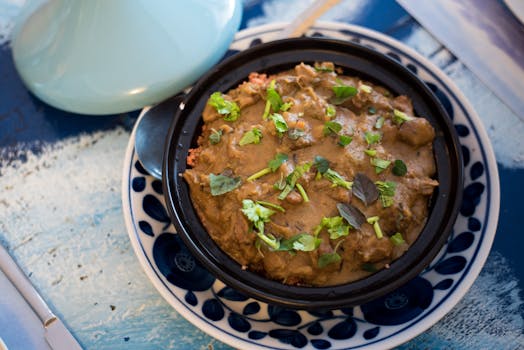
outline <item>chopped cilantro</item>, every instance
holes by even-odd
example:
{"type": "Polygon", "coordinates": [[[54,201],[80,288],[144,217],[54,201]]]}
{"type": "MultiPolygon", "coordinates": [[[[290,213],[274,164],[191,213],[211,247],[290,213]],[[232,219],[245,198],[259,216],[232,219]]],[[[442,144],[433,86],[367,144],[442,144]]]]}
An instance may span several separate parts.
{"type": "Polygon", "coordinates": [[[321,64],[315,63],[314,67],[315,71],[320,72],[334,72],[334,68],[333,67],[328,65],[328,66],[321,64]]]}
{"type": "Polygon", "coordinates": [[[325,113],[327,117],[332,118],[336,116],[336,107],[332,105],[329,104],[326,108],[325,113]]]}
{"type": "Polygon", "coordinates": [[[288,157],[286,154],[282,153],[277,153],[279,154],[276,154],[275,158],[269,161],[268,163],[268,167],[265,168],[248,177],[247,179],[248,181],[252,181],[265,175],[270,173],[271,172],[275,172],[286,160],[287,162],[288,157]]]}
{"type": "Polygon", "coordinates": [[[209,137],[210,143],[214,145],[214,144],[218,144],[220,142],[222,134],[223,133],[222,130],[218,130],[218,131],[212,128],[211,131],[211,133],[209,137]]]}
{"type": "Polygon", "coordinates": [[[372,225],[373,225],[373,228],[378,239],[384,238],[383,237],[383,233],[379,224],[379,219],[381,219],[377,216],[375,216],[367,218],[367,222],[372,225]]]}
{"type": "Polygon", "coordinates": [[[325,158],[321,156],[318,155],[314,157],[314,161],[313,164],[317,170],[320,174],[324,174],[329,168],[329,161],[325,158]]]}
{"type": "Polygon", "coordinates": [[[255,127],[254,127],[243,135],[239,142],[239,145],[242,146],[249,144],[259,144],[262,137],[263,136],[261,130],[255,127]]]}
{"type": "Polygon", "coordinates": [[[359,91],[361,91],[368,94],[372,92],[372,87],[368,85],[364,84],[363,84],[359,86],[359,91]]]}
{"type": "Polygon", "coordinates": [[[352,137],[348,135],[340,135],[338,145],[344,147],[350,144],[352,140],[352,137]]]}
{"type": "Polygon", "coordinates": [[[332,100],[333,104],[337,105],[342,103],[349,98],[354,96],[358,93],[358,89],[352,86],[346,85],[345,85],[340,81],[337,83],[340,85],[336,85],[332,87],[333,93],[334,91],[335,96],[332,100]]]}
{"type": "Polygon", "coordinates": [[[279,135],[281,135],[288,130],[288,126],[285,120],[282,115],[277,113],[274,113],[270,115],[270,119],[272,120],[279,135]]]}
{"type": "Polygon", "coordinates": [[[305,203],[309,202],[309,198],[305,190],[301,184],[297,183],[296,184],[296,188],[298,189],[299,193],[303,199],[303,200],[305,203]]]}
{"type": "Polygon", "coordinates": [[[342,126],[340,123],[333,121],[328,121],[324,124],[323,133],[324,135],[337,134],[342,130],[342,126]]]}
{"type": "Polygon", "coordinates": [[[407,167],[405,163],[401,160],[395,160],[393,164],[392,173],[397,176],[404,176],[407,172],[407,167]]]}
{"type": "Polygon", "coordinates": [[[339,262],[341,260],[341,256],[338,253],[335,252],[331,253],[325,253],[320,256],[318,260],[317,265],[319,268],[323,268],[330,264],[339,262]]]}
{"type": "Polygon", "coordinates": [[[314,233],[316,237],[320,231],[325,227],[330,235],[330,239],[337,239],[344,236],[347,236],[349,233],[350,225],[345,224],[343,216],[337,216],[333,217],[323,217],[320,224],[315,228],[314,233]]]}
{"type": "Polygon", "coordinates": [[[364,136],[365,139],[368,145],[371,145],[380,142],[382,138],[382,134],[380,133],[375,133],[367,131],[364,136]]]}
{"type": "Polygon", "coordinates": [[[349,190],[352,186],[352,182],[350,182],[345,179],[339,174],[335,171],[331,169],[327,169],[327,170],[323,175],[324,177],[333,183],[333,186],[340,186],[345,188],[349,190]]]}
{"type": "Polygon", "coordinates": [[[280,243],[279,251],[303,251],[307,252],[312,251],[318,248],[323,240],[307,233],[302,233],[292,237],[288,239],[282,240],[280,243]]]}
{"type": "Polygon", "coordinates": [[[375,157],[377,153],[377,151],[373,149],[367,149],[363,151],[369,156],[374,157],[375,157]]]}
{"type": "Polygon", "coordinates": [[[385,121],[385,118],[381,116],[377,118],[375,125],[374,125],[376,129],[381,129],[385,121]]]}
{"type": "Polygon", "coordinates": [[[401,244],[405,243],[405,241],[401,233],[399,232],[396,233],[390,237],[391,242],[395,245],[401,245],[401,244]]]}
{"type": "Polygon", "coordinates": [[[399,125],[403,124],[404,122],[409,121],[414,119],[414,117],[409,116],[405,113],[399,110],[395,109],[394,108],[393,115],[393,121],[399,125]]]}
{"type": "Polygon", "coordinates": [[[384,208],[391,206],[393,203],[393,199],[395,195],[396,187],[396,183],[391,181],[376,181],[375,184],[379,192],[379,197],[384,208]]]}
{"type": "Polygon", "coordinates": [[[212,94],[208,100],[208,104],[215,108],[219,114],[224,115],[224,120],[229,121],[233,121],[237,120],[240,115],[240,109],[238,105],[233,101],[226,100],[222,94],[222,93],[217,91],[212,94]]]}
{"type": "Polygon", "coordinates": [[[385,170],[391,163],[391,161],[382,159],[380,158],[371,158],[370,163],[375,166],[375,172],[378,174],[385,170]]]}
{"type": "Polygon", "coordinates": [[[374,115],[376,112],[376,108],[372,106],[368,107],[368,112],[370,115],[374,115]]]}
{"type": "Polygon", "coordinates": [[[246,199],[241,202],[243,206],[241,210],[250,222],[251,221],[254,227],[257,231],[256,233],[259,238],[270,247],[276,250],[279,248],[280,242],[271,234],[266,234],[264,231],[264,224],[270,221],[270,216],[274,214],[274,211],[264,206],[249,199],[246,199]]]}
{"type": "Polygon", "coordinates": [[[286,198],[289,193],[293,190],[298,180],[311,168],[312,164],[310,163],[305,163],[301,165],[296,167],[295,168],[286,178],[286,185],[283,190],[278,197],[278,199],[282,200],[286,198]]]}
{"type": "Polygon", "coordinates": [[[241,185],[241,177],[232,177],[221,174],[217,175],[210,173],[209,176],[209,181],[211,193],[214,196],[222,195],[235,189],[241,185]]]}

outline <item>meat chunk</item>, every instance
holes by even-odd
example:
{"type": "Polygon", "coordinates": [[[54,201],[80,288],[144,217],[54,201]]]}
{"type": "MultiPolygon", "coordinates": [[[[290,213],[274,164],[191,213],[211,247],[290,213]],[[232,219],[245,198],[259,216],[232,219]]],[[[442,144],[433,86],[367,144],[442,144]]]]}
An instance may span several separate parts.
{"type": "Polygon", "coordinates": [[[406,143],[413,146],[418,147],[422,146],[430,142],[434,139],[435,135],[435,131],[429,122],[424,118],[415,118],[405,122],[401,126],[398,135],[401,140],[406,143]]]}

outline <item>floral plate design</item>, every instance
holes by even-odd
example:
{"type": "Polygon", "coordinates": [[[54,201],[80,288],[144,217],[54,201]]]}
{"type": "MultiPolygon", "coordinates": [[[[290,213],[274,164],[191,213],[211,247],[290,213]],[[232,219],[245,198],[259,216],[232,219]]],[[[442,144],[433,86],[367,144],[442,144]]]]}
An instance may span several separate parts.
{"type": "MultiPolygon", "coordinates": [[[[176,233],[170,221],[164,202],[161,182],[148,174],[139,162],[134,149],[134,130],[131,135],[124,162],[122,196],[126,226],[135,252],[145,272],[163,297],[182,315],[196,326],[216,338],[236,348],[245,349],[381,349],[394,347],[418,335],[434,324],[456,305],[476,279],[489,253],[495,234],[499,211],[500,193],[496,161],[487,135],[478,117],[463,95],[448,77],[429,61],[406,46],[382,34],[359,27],[340,23],[318,22],[306,35],[355,41],[384,53],[399,61],[424,80],[440,99],[453,121],[461,142],[465,167],[465,185],[461,210],[449,239],[432,263],[417,277],[388,295],[357,307],[321,312],[291,310],[257,301],[247,297],[217,280],[193,258],[176,233]]],[[[228,53],[232,54],[262,42],[273,40],[283,28],[283,24],[272,24],[239,32],[228,53]]]]}

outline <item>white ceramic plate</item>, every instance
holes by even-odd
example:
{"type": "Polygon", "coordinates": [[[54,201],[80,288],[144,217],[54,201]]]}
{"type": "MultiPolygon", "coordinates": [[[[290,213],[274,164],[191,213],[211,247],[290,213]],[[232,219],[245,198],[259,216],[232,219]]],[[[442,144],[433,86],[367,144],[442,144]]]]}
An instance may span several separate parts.
{"type": "MultiPolygon", "coordinates": [[[[461,299],[477,277],[489,253],[495,234],[499,210],[499,185],[496,161],[487,135],[478,117],[463,95],[448,77],[430,62],[403,44],[376,32],[350,25],[331,23],[319,23],[307,33],[311,36],[323,36],[360,42],[396,59],[413,71],[433,89],[444,105],[452,119],[459,135],[465,159],[465,187],[463,205],[449,240],[429,267],[416,278],[404,286],[384,297],[357,307],[325,312],[312,312],[289,310],[250,299],[221,283],[200,266],[183,245],[170,222],[164,203],[161,182],[148,175],[141,166],[134,150],[134,130],[131,136],[124,163],[122,196],[126,226],[137,257],[149,278],[164,298],[182,315],[196,326],[216,338],[236,348],[263,349],[381,349],[393,347],[405,342],[423,332],[444,316],[461,299]]],[[[231,48],[231,54],[262,42],[271,41],[282,28],[283,24],[273,24],[239,32],[231,48]]]]}

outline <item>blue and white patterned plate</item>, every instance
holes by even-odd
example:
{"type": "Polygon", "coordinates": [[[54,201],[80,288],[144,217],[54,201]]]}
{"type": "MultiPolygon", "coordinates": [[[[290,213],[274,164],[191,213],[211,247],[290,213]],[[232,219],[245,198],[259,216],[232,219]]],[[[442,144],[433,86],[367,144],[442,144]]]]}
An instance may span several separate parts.
{"type": "MultiPolygon", "coordinates": [[[[487,257],[495,235],[499,210],[499,184],[495,158],[487,135],[477,115],[462,94],[447,76],[426,59],[401,43],[376,32],[350,25],[320,22],[309,31],[309,36],[323,36],[359,42],[389,55],[404,64],[426,82],[440,99],[452,118],[461,141],[466,173],[463,204],[449,240],[428,268],[404,286],[384,297],[356,307],[324,312],[313,312],[289,310],[250,299],[219,282],[191,256],[171,225],[163,199],[161,182],[148,175],[141,166],[134,150],[134,131],[131,136],[124,163],[123,180],[123,203],[126,225],[135,253],[149,278],[161,294],[178,312],[195,325],[212,336],[236,348],[263,349],[381,349],[394,347],[418,335],[434,324],[456,305],[476,279],[487,257]]],[[[272,24],[238,33],[229,53],[242,50],[258,43],[273,40],[282,28],[283,24],[272,24]]]]}

